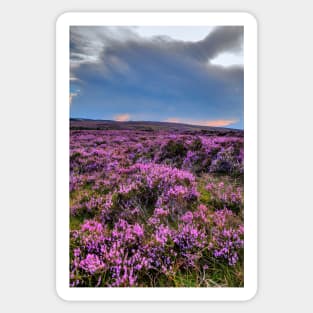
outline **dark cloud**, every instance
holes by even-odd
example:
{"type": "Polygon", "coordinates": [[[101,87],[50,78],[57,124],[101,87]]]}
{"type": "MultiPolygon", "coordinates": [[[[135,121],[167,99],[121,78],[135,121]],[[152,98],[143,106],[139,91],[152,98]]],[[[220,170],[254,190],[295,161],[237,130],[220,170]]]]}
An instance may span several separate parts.
{"type": "MultiPolygon", "coordinates": [[[[224,67],[210,64],[210,60],[222,53],[242,51],[243,37],[243,27],[237,27],[225,26],[216,28],[202,40],[197,42],[188,42],[176,40],[162,36],[146,39],[139,36],[129,28],[123,27],[114,28],[106,27],[81,27],[71,28],[71,76],[77,78],[82,85],[82,95],[85,95],[85,100],[81,96],[75,97],[75,101],[80,101],[80,109],[82,109],[83,101],[87,101],[88,97],[98,103],[102,99],[103,106],[109,106],[112,101],[118,103],[117,99],[123,99],[123,106],[127,98],[132,103],[145,101],[163,104],[163,106],[170,104],[176,106],[176,112],[182,107],[187,111],[192,111],[187,106],[193,104],[194,108],[205,113],[220,117],[232,117],[243,116],[243,66],[224,67]],[[97,94],[100,99],[95,99],[97,94]]],[[[101,110],[100,105],[93,109],[91,101],[85,105],[90,109],[101,110]]],[[[73,111],[76,106],[72,106],[73,111]]]]}
{"type": "Polygon", "coordinates": [[[204,62],[209,59],[209,60],[214,58],[219,54],[225,52],[238,52],[242,50],[243,40],[243,27],[233,26],[225,26],[217,28],[205,38],[203,40],[191,45],[191,48],[194,52],[194,57],[199,59],[204,62]]]}

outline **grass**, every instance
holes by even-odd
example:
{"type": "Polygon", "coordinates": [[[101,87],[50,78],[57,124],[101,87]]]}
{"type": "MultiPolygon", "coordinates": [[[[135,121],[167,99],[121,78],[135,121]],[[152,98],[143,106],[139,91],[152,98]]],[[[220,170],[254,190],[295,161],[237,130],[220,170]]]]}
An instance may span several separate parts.
{"type": "Polygon", "coordinates": [[[70,219],[70,230],[75,230],[79,229],[81,224],[84,222],[85,218],[84,216],[71,216],[70,219]]]}

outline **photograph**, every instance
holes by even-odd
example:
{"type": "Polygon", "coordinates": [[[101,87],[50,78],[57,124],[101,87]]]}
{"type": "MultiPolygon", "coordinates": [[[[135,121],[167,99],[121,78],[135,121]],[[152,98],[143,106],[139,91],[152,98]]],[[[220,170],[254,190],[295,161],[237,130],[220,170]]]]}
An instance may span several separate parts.
{"type": "Polygon", "coordinates": [[[245,53],[244,48],[245,34],[243,25],[141,25],[123,25],[69,25],[68,30],[68,141],[68,208],[62,208],[68,216],[68,288],[73,289],[133,289],[181,289],[185,288],[210,289],[244,289],[245,285],[245,165],[245,110],[244,99],[245,53]]]}

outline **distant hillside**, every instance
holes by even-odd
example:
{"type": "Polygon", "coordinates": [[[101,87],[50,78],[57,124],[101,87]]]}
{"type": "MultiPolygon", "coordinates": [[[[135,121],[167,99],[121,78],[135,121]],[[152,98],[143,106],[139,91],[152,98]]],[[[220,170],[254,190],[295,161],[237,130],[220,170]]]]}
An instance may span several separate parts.
{"type": "Polygon", "coordinates": [[[154,131],[164,130],[183,133],[190,133],[199,132],[205,134],[211,135],[228,136],[235,136],[242,137],[245,131],[241,130],[228,128],[216,127],[202,126],[185,124],[165,122],[139,121],[131,121],[121,122],[109,120],[97,120],[74,118],[70,118],[70,129],[75,130],[91,129],[98,130],[131,130],[154,131]]]}

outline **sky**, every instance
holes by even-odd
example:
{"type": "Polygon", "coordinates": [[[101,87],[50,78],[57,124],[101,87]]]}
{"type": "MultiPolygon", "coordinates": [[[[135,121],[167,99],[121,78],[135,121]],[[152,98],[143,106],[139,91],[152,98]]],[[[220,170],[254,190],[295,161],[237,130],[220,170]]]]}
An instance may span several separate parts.
{"type": "Polygon", "coordinates": [[[94,26],[70,26],[70,117],[125,121],[163,121],[208,126],[217,126],[243,129],[243,80],[244,76],[243,59],[243,27],[239,26],[206,27],[190,26],[155,27],[151,26],[114,27],[94,26]]]}

